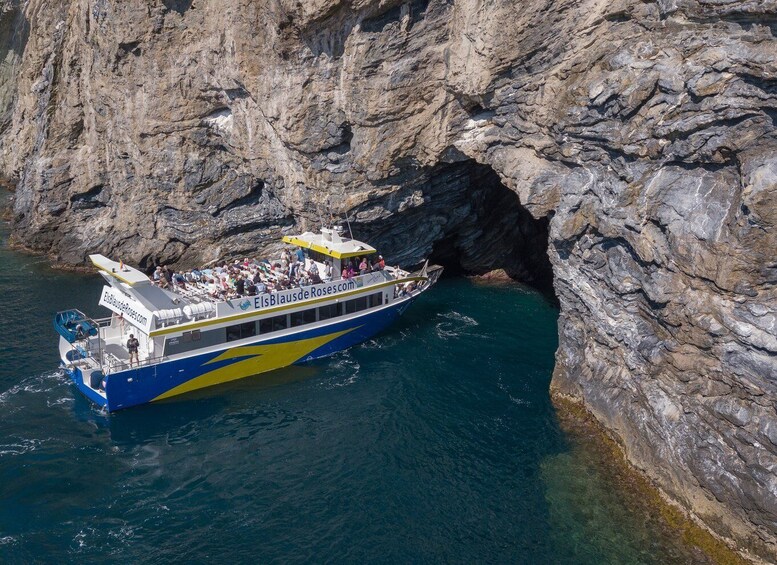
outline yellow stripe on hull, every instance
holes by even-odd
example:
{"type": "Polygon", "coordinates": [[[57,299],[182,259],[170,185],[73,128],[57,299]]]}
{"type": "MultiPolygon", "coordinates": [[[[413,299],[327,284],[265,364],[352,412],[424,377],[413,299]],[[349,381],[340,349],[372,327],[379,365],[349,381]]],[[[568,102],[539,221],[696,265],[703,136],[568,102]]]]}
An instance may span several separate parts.
{"type": "Polygon", "coordinates": [[[244,357],[248,358],[208,372],[173,388],[166,392],[154,398],[153,402],[199,389],[228,382],[249,376],[289,366],[313,351],[358,327],[322,336],[295,341],[262,345],[250,345],[228,349],[215,358],[208,361],[205,365],[222,361],[244,357]]]}

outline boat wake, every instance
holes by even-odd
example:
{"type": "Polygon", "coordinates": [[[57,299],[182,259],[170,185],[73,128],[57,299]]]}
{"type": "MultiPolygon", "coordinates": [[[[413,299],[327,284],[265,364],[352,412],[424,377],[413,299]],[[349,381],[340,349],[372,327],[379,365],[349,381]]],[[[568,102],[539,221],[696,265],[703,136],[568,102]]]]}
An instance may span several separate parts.
{"type": "MultiPolygon", "coordinates": [[[[15,412],[22,408],[18,404],[11,406],[11,401],[25,394],[45,394],[67,386],[69,380],[62,370],[59,370],[25,378],[8,389],[0,393],[0,404],[8,404],[9,406],[3,411],[6,415],[10,412],[15,412]]],[[[50,406],[63,403],[69,400],[69,397],[62,397],[52,400],[47,400],[50,406]]]]}
{"type": "Polygon", "coordinates": [[[435,332],[440,339],[445,340],[462,337],[479,337],[478,334],[466,331],[470,328],[480,325],[475,319],[455,311],[438,314],[438,317],[445,319],[439,322],[435,325],[435,332]]]}
{"type": "Polygon", "coordinates": [[[351,356],[348,352],[343,352],[331,357],[331,369],[335,374],[332,378],[323,383],[324,388],[331,389],[341,387],[348,386],[354,383],[358,380],[359,374],[361,367],[358,361],[351,356]]]}
{"type": "Polygon", "coordinates": [[[0,444],[0,457],[13,456],[19,456],[36,450],[45,442],[43,440],[32,438],[18,438],[16,443],[0,444]]]}
{"type": "Polygon", "coordinates": [[[377,338],[368,340],[359,346],[363,349],[374,350],[379,350],[390,349],[400,345],[410,337],[410,333],[403,330],[401,330],[390,334],[382,334],[377,338]]]}

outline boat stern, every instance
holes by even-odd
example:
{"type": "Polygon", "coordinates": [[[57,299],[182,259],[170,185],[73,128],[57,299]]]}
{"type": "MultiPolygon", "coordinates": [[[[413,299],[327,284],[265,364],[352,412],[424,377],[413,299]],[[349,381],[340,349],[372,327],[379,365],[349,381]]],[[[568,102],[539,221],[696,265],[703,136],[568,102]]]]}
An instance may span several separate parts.
{"type": "Polygon", "coordinates": [[[72,364],[63,366],[63,369],[75,384],[81,393],[97,405],[102,408],[108,409],[108,402],[107,395],[103,388],[104,377],[100,371],[89,370],[72,364]],[[94,389],[89,383],[95,383],[99,380],[100,384],[94,389]],[[94,375],[95,371],[100,375],[94,375]]]}

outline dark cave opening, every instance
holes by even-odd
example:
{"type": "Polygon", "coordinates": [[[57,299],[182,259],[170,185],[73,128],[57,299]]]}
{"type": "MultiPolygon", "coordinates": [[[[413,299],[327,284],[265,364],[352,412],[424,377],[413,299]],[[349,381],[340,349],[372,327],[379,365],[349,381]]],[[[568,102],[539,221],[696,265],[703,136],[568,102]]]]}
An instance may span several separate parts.
{"type": "Polygon", "coordinates": [[[535,219],[522,204],[517,194],[502,183],[498,175],[490,166],[468,161],[452,165],[452,171],[444,171],[437,177],[444,182],[453,174],[457,179],[465,206],[469,205],[469,211],[460,223],[456,224],[434,243],[430,261],[444,266],[449,275],[482,275],[498,269],[503,270],[510,279],[527,284],[545,293],[553,293],[553,271],[548,255],[549,227],[549,217],[535,219]]]}
{"type": "Polygon", "coordinates": [[[180,15],[184,15],[191,7],[192,9],[193,0],[163,0],[163,4],[164,4],[168,11],[174,11],[180,14],[180,15]]]}
{"type": "Polygon", "coordinates": [[[401,185],[401,189],[378,199],[372,199],[352,214],[353,233],[363,240],[372,242],[385,252],[388,261],[408,266],[427,259],[446,268],[445,275],[484,275],[501,269],[512,280],[529,285],[553,300],[553,272],[548,254],[549,236],[549,217],[534,218],[522,204],[516,192],[507,187],[492,167],[464,158],[456,162],[443,164],[421,171],[410,166],[398,175],[384,181],[388,185],[401,185]]]}

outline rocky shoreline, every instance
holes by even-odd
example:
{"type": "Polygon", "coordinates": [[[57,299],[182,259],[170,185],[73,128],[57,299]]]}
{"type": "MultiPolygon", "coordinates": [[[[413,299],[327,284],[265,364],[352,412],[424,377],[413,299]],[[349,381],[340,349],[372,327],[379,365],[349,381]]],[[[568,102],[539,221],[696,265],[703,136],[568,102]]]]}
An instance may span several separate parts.
{"type": "Polygon", "coordinates": [[[199,264],[224,256],[261,252],[284,231],[314,228],[327,219],[348,217],[355,232],[381,249],[390,261],[411,265],[428,257],[460,272],[478,275],[502,268],[511,278],[543,287],[552,283],[561,308],[554,394],[580,402],[620,445],[627,459],[673,500],[720,537],[766,561],[777,559],[777,94],[777,4],[774,0],[540,1],[419,0],[274,2],[183,0],[126,1],[0,0],[0,174],[15,184],[12,222],[17,242],[62,264],[80,265],[96,250],[144,267],[157,263],[199,264]]]}
{"type": "Polygon", "coordinates": [[[640,513],[657,528],[666,531],[690,549],[691,555],[687,557],[694,563],[714,563],[724,565],[743,565],[747,563],[767,563],[749,551],[737,546],[730,541],[725,542],[700,521],[662,492],[660,488],[626,460],[623,450],[615,437],[596,420],[579,400],[552,393],[551,398],[558,415],[560,426],[576,447],[581,446],[595,458],[595,465],[608,475],[610,484],[636,513],[640,513]]]}

